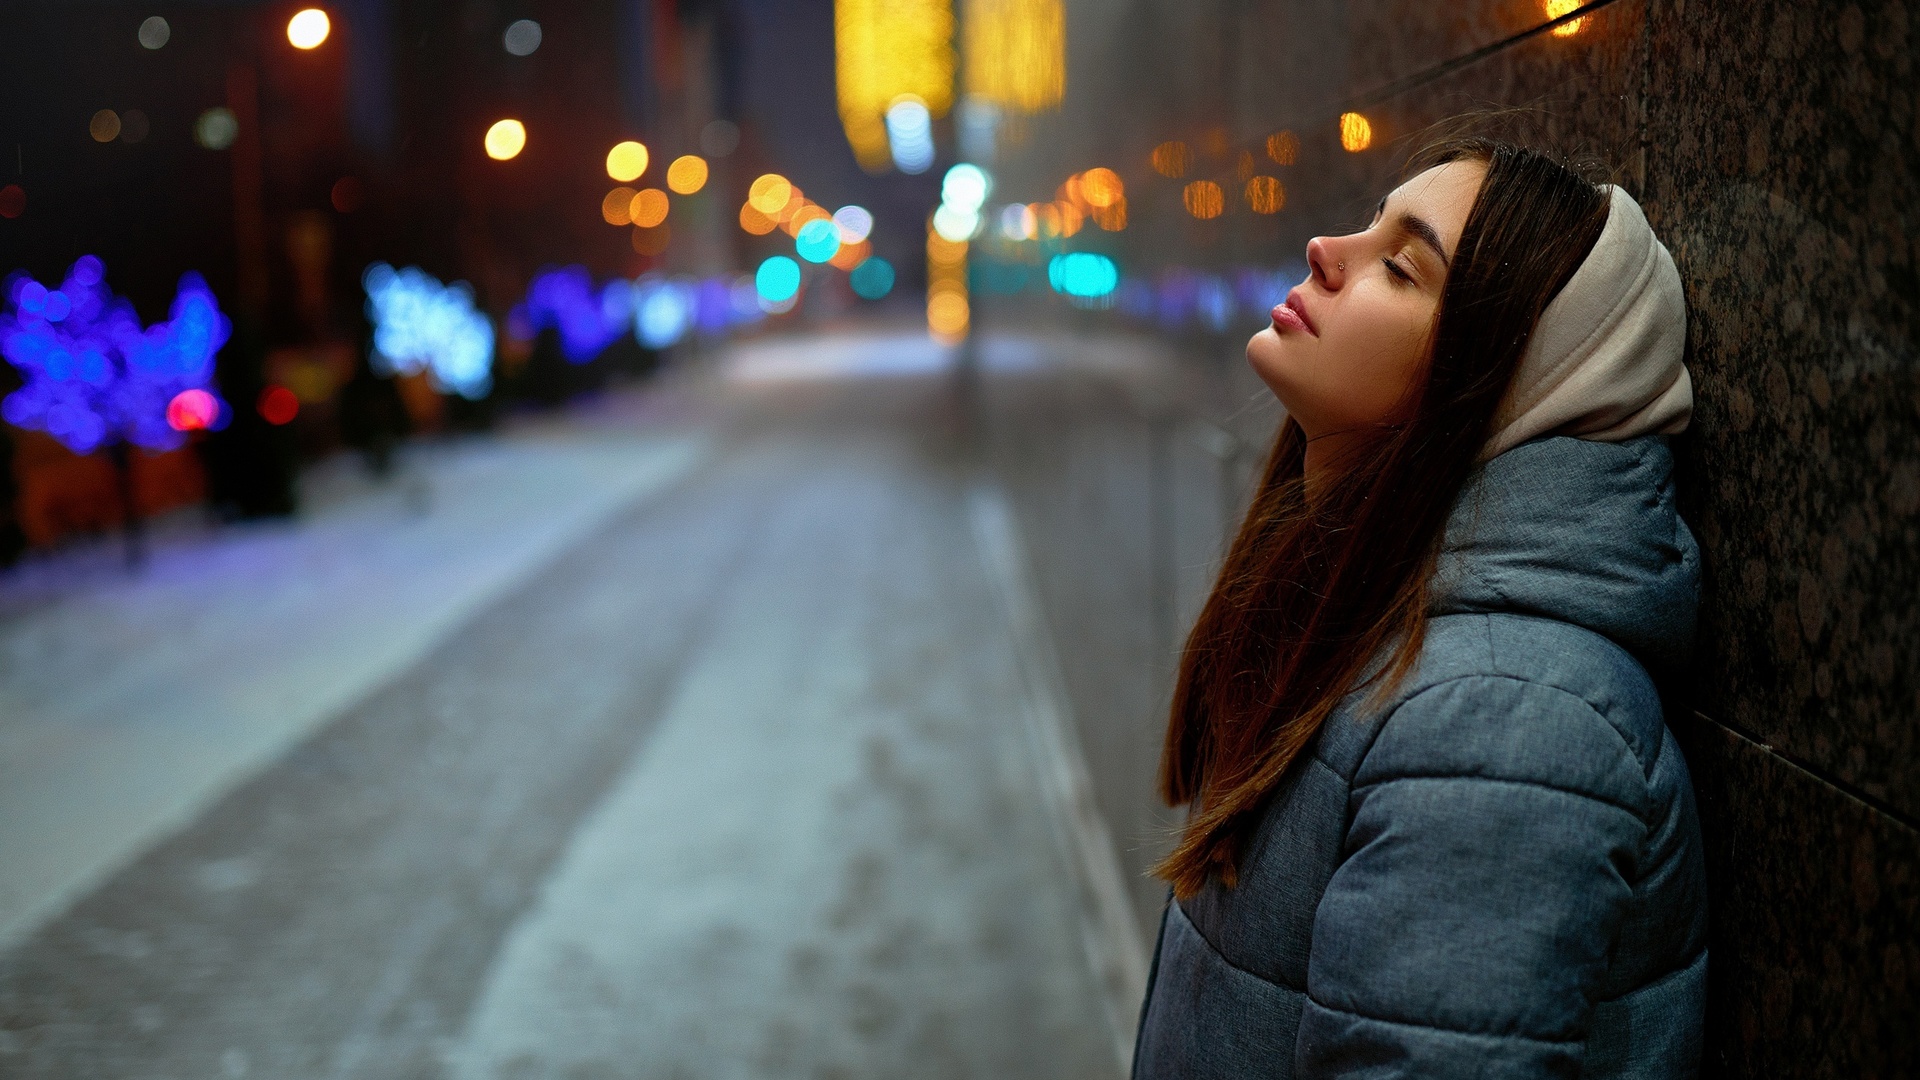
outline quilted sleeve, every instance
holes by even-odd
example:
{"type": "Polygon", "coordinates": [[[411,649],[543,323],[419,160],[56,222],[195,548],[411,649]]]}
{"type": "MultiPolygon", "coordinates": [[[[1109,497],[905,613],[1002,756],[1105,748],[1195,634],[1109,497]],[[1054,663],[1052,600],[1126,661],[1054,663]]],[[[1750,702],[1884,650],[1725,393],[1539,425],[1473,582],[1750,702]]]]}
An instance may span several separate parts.
{"type": "Polygon", "coordinates": [[[1647,829],[1648,791],[1643,768],[1618,730],[1581,698],[1554,687],[1502,676],[1472,676],[1439,684],[1406,700],[1389,719],[1356,773],[1343,858],[1316,910],[1305,1006],[1296,1047],[1296,1075],[1303,1078],[1578,1077],[1593,1000],[1628,903],[1647,829]]]}

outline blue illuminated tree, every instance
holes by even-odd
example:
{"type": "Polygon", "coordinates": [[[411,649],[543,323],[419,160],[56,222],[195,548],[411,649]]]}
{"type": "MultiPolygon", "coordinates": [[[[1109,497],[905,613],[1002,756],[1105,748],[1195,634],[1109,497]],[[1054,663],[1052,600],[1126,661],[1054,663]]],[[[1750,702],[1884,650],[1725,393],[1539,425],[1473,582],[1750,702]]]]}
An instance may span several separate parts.
{"type": "Polygon", "coordinates": [[[215,358],[232,330],[202,277],[190,272],[182,277],[167,320],[144,328],[130,302],[107,288],[102,261],[88,254],[75,262],[58,289],[50,289],[26,274],[11,275],[4,284],[6,307],[0,314],[0,354],[17,370],[24,384],[0,402],[0,417],[18,427],[46,432],[78,454],[108,448],[118,471],[130,544],[137,544],[137,519],[132,500],[128,444],[158,451],[182,446],[188,431],[223,427],[231,412],[213,386],[215,358]]]}

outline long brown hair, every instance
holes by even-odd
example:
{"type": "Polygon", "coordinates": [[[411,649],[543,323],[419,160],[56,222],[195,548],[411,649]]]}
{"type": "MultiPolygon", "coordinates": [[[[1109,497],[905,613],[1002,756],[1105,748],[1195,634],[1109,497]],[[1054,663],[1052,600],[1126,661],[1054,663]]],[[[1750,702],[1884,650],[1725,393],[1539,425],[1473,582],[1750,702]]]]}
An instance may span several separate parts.
{"type": "Polygon", "coordinates": [[[1410,670],[1424,641],[1427,589],[1449,514],[1490,433],[1491,420],[1542,312],[1586,257],[1605,224],[1609,202],[1604,190],[1573,166],[1542,152],[1484,138],[1453,136],[1415,155],[1408,175],[1449,161],[1480,160],[1487,170],[1449,269],[1431,334],[1424,385],[1413,391],[1411,421],[1382,427],[1309,504],[1304,489],[1305,435],[1294,420],[1284,422],[1265,465],[1263,479],[1182,655],[1161,763],[1160,794],[1170,804],[1193,803],[1178,845],[1156,869],[1184,899],[1216,874],[1231,887],[1242,848],[1272,793],[1345,695],[1374,684],[1377,700],[1410,670]]]}

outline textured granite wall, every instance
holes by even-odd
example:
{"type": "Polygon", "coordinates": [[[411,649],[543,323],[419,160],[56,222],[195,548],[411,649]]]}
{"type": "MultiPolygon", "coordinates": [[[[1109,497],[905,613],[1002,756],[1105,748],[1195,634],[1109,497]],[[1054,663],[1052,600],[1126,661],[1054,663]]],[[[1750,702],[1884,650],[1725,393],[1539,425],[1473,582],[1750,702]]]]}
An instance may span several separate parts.
{"type": "Polygon", "coordinates": [[[1696,778],[1710,850],[1714,928],[1708,1076],[1908,1076],[1920,1069],[1920,564],[1920,369],[1914,345],[1920,234],[1920,112],[1915,99],[1920,22],[1901,0],[1613,1],[1586,5],[1572,33],[1552,34],[1542,0],[1358,0],[1338,5],[1279,0],[1077,0],[1069,5],[1069,95],[1060,113],[1034,120],[998,163],[1007,197],[1044,200],[1066,173],[1104,163],[1127,178],[1133,221],[1118,243],[1127,270],[1282,264],[1312,235],[1358,224],[1396,177],[1406,138],[1430,122],[1478,106],[1529,106],[1507,124],[1524,137],[1605,156],[1671,247],[1688,288],[1697,421],[1682,443],[1687,513],[1705,548],[1708,588],[1695,679],[1672,709],[1696,778]],[[1152,145],[1182,139],[1199,154],[1194,176],[1217,178],[1228,190],[1227,214],[1203,223],[1180,211],[1179,184],[1147,169],[1152,145]],[[1246,165],[1281,177],[1289,197],[1279,215],[1256,216],[1236,197],[1246,165]],[[1373,146],[1356,154],[1340,149],[1337,116],[1350,109],[1372,121],[1373,146]],[[1280,167],[1262,153],[1266,136],[1286,128],[1300,140],[1296,164],[1280,167]]]}

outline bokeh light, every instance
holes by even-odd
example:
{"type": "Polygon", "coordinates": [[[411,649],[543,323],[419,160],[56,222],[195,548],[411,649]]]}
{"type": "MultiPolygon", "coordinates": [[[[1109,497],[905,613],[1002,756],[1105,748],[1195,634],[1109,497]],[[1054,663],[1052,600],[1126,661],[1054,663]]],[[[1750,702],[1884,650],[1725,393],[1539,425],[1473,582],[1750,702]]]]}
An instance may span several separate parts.
{"type": "Polygon", "coordinates": [[[238,123],[232,112],[224,107],[214,107],[203,112],[196,121],[194,131],[196,141],[204,148],[217,151],[229,148],[238,136],[238,123]]]}
{"type": "Polygon", "coordinates": [[[963,26],[964,79],[968,96],[1009,112],[1031,114],[1055,107],[1063,98],[1065,82],[1066,22],[1063,0],[972,0],[966,5],[963,26]]]}
{"type": "Polygon", "coordinates": [[[756,209],[750,202],[742,205],[739,215],[739,223],[742,229],[752,235],[767,235],[777,228],[779,223],[777,219],[756,209]]]}
{"type": "Polygon", "coordinates": [[[1077,186],[1080,198],[1091,208],[1100,209],[1110,207],[1123,200],[1125,191],[1123,181],[1112,169],[1097,167],[1080,174],[1077,186]]]}
{"type": "Polygon", "coordinates": [[[1075,236],[1082,228],[1085,220],[1085,214],[1078,206],[1070,202],[1055,201],[1052,205],[1059,235],[1063,237],[1075,236]]]}
{"type": "Polygon", "coordinates": [[[1101,297],[1113,292],[1119,282],[1118,269],[1112,258],[1087,251],[1055,255],[1048,263],[1048,278],[1050,286],[1056,291],[1071,296],[1085,298],[1101,297]]]}
{"type": "Polygon", "coordinates": [[[260,394],[256,403],[256,411],[269,425],[282,426],[296,418],[299,410],[299,398],[290,388],[278,385],[269,385],[260,394]]]}
{"type": "Polygon", "coordinates": [[[1197,219],[1205,220],[1219,217],[1224,211],[1225,203],[1223,190],[1219,184],[1209,180],[1198,180],[1188,183],[1183,190],[1183,202],[1187,212],[1197,219]]]}
{"type": "MultiPolygon", "coordinates": [[[[1544,0],[1544,11],[1550,21],[1566,16],[1580,7],[1586,0],[1544,0]]],[[[1571,20],[1553,28],[1550,32],[1553,36],[1570,37],[1579,33],[1589,20],[1585,15],[1571,20]]]]}
{"type": "Polygon", "coordinates": [[[672,233],[669,225],[664,223],[651,227],[636,227],[632,230],[631,239],[632,248],[638,254],[646,256],[657,256],[663,254],[670,245],[672,233]]]}
{"type": "Polygon", "coordinates": [[[89,134],[97,143],[108,143],[113,141],[121,134],[121,119],[112,109],[102,109],[93,114],[89,123],[89,134]]]}
{"type": "Polygon", "coordinates": [[[770,303],[780,303],[793,298],[798,292],[801,282],[801,269],[794,260],[785,256],[776,255],[768,258],[761,263],[755,275],[755,286],[761,298],[770,303]]]}
{"type": "Polygon", "coordinates": [[[325,11],[317,8],[306,8],[290,17],[286,30],[288,41],[298,50],[311,50],[317,48],[327,40],[331,29],[330,19],[325,11]]]}
{"type": "Polygon", "coordinates": [[[484,145],[487,155],[494,160],[509,160],[519,155],[525,147],[527,136],[524,125],[518,119],[502,119],[490,126],[484,138],[484,145]]]}
{"type": "Polygon", "coordinates": [[[692,327],[696,311],[697,294],[689,282],[667,279],[655,273],[641,276],[634,286],[634,325],[636,338],[644,345],[653,349],[667,348],[681,340],[692,327]]]}
{"type": "Polygon", "coordinates": [[[509,54],[522,57],[530,55],[540,47],[543,39],[543,32],[539,23],[530,19],[521,19],[509,24],[503,35],[503,46],[509,54]]]}
{"type": "Polygon", "coordinates": [[[840,242],[837,228],[829,218],[817,218],[809,221],[800,228],[796,236],[796,252],[801,258],[814,263],[827,263],[839,250],[840,242]]]}
{"type": "Polygon", "coordinates": [[[939,236],[949,241],[962,242],[971,238],[979,228],[980,218],[978,212],[943,203],[932,215],[932,228],[939,236]]]}
{"type": "Polygon", "coordinates": [[[1296,163],[1299,146],[1298,139],[1291,130],[1284,130],[1268,136],[1265,145],[1267,156],[1276,163],[1285,166],[1290,166],[1296,163]]]}
{"type": "Polygon", "coordinates": [[[686,195],[698,192],[706,184],[709,174],[708,163],[702,158],[695,155],[684,155],[675,159],[668,167],[666,181],[669,189],[676,193],[686,195]]]}
{"type": "Polygon", "coordinates": [[[1179,178],[1184,177],[1193,164],[1193,156],[1188,146],[1184,142],[1170,141],[1161,143],[1152,150],[1150,157],[1150,162],[1155,171],[1168,178],[1179,178]]]}
{"type": "Polygon", "coordinates": [[[1126,228],[1128,221],[1128,201],[1123,197],[1109,206],[1092,208],[1090,215],[1098,226],[1105,231],[1120,231],[1126,228]]]}
{"type": "Polygon", "coordinates": [[[777,217],[786,207],[793,193],[793,186],[786,178],[778,174],[764,174],[753,181],[749,188],[748,204],[754,209],[771,217],[777,217]]]}
{"type": "MultiPolygon", "coordinates": [[[[23,273],[8,277],[5,296],[9,310],[0,315],[0,353],[17,370],[22,384],[0,403],[0,416],[15,426],[46,432],[79,454],[122,440],[153,450],[171,449],[183,443],[181,429],[169,423],[169,406],[185,390],[201,390],[218,401],[213,383],[215,357],[230,337],[231,326],[199,274],[182,276],[167,321],[143,329],[130,301],[109,291],[102,262],[91,254],[76,260],[59,288],[53,291],[23,273]]],[[[219,427],[229,414],[223,403],[208,426],[219,427]]]]}
{"type": "Polygon", "coordinates": [[[1028,240],[1038,237],[1038,225],[1036,216],[1031,208],[1022,204],[1011,204],[1002,209],[1000,216],[1000,228],[1003,236],[1011,240],[1028,240]]]}
{"type": "Polygon", "coordinates": [[[222,409],[221,402],[206,390],[195,388],[181,391],[168,402],[165,417],[168,426],[179,432],[209,430],[218,422],[222,409]]]}
{"type": "Polygon", "coordinates": [[[869,257],[860,263],[850,272],[849,282],[854,292],[863,299],[876,300],[882,299],[890,293],[895,283],[895,270],[887,260],[877,257],[869,257]]]}
{"type": "Polygon", "coordinates": [[[893,164],[902,174],[915,175],[926,172],[934,164],[936,153],[932,133],[930,112],[925,101],[915,95],[903,95],[886,110],[885,123],[893,164]]]}
{"type": "Polygon", "coordinates": [[[623,226],[631,224],[631,205],[637,193],[634,189],[623,185],[613,188],[604,196],[601,210],[603,219],[608,225],[623,226]]]}
{"type": "Polygon", "coordinates": [[[970,321],[970,306],[966,296],[956,291],[944,290],[931,294],[927,306],[927,319],[930,330],[938,337],[945,339],[954,339],[964,336],[970,321]]]}
{"type": "Polygon", "coordinates": [[[648,148],[637,141],[627,140],[618,143],[609,150],[606,159],[606,171],[611,178],[622,183],[634,181],[646,171],[650,158],[648,148]]]}
{"type": "Polygon", "coordinates": [[[17,184],[9,184],[0,188],[0,218],[14,219],[20,217],[25,212],[27,201],[27,194],[24,188],[17,184]]]}
{"type": "Polygon", "coordinates": [[[367,316],[374,325],[373,352],[368,359],[378,375],[427,373],[435,389],[477,401],[491,390],[494,337],[492,323],[474,306],[472,290],[464,281],[446,285],[415,266],[397,270],[385,263],[375,263],[363,274],[367,316]]]}
{"type": "Polygon", "coordinates": [[[1256,214],[1274,214],[1284,208],[1286,199],[1285,189],[1279,180],[1273,176],[1257,175],[1248,180],[1245,186],[1245,197],[1250,207],[1256,214]]]}
{"type": "Polygon", "coordinates": [[[646,188],[635,193],[630,201],[629,217],[632,224],[645,228],[657,226],[666,221],[670,208],[670,202],[667,193],[657,188],[646,188]]]}
{"type": "Polygon", "coordinates": [[[873,247],[870,241],[863,240],[856,243],[848,244],[843,242],[833,256],[828,260],[829,264],[844,271],[850,271],[870,256],[873,247]]]}
{"type": "Polygon", "coordinates": [[[839,232],[841,241],[845,244],[857,244],[867,239],[873,228],[873,216],[869,211],[859,205],[847,205],[834,212],[832,219],[839,232]]]}
{"type": "MultiPolygon", "coordinates": [[[[861,167],[871,173],[883,172],[899,154],[888,113],[907,95],[917,100],[926,116],[944,116],[952,105],[955,61],[952,43],[954,20],[951,0],[835,0],[834,7],[836,84],[839,112],[846,137],[861,167]]],[[[930,135],[924,146],[927,168],[933,164],[930,135]]]]}
{"type": "Polygon", "coordinates": [[[145,19],[140,25],[137,36],[141,45],[148,50],[157,50],[162,48],[169,42],[171,34],[170,23],[164,18],[157,15],[145,19]]]}
{"type": "Polygon", "coordinates": [[[991,180],[984,170],[971,163],[963,163],[955,165],[946,172],[942,186],[942,202],[965,212],[976,212],[983,206],[991,191],[991,180]]]}
{"type": "Polygon", "coordinates": [[[629,330],[634,300],[631,283],[618,278],[596,291],[586,267],[575,265],[541,270],[530,283],[526,297],[511,313],[507,325],[520,327],[526,338],[548,330],[555,332],[564,359],[573,364],[588,363],[629,330]]]}
{"type": "Polygon", "coordinates": [[[1341,145],[1346,151],[1357,153],[1365,150],[1371,145],[1373,136],[1371,122],[1363,115],[1356,112],[1342,113],[1339,121],[1341,145]]]}
{"type": "Polygon", "coordinates": [[[831,217],[824,209],[814,204],[798,200],[789,203],[789,212],[782,223],[782,229],[790,235],[797,238],[801,230],[810,223],[816,221],[830,221],[831,217]]]}

